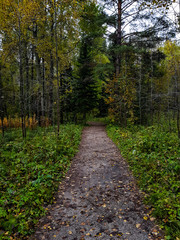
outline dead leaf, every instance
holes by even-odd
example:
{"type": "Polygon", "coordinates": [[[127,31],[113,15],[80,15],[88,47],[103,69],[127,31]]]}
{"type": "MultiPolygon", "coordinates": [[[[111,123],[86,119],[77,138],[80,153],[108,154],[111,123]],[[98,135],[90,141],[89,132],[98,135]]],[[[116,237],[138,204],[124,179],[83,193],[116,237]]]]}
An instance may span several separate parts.
{"type": "Polygon", "coordinates": [[[142,224],[136,224],[136,228],[139,228],[141,225],[142,224]]]}

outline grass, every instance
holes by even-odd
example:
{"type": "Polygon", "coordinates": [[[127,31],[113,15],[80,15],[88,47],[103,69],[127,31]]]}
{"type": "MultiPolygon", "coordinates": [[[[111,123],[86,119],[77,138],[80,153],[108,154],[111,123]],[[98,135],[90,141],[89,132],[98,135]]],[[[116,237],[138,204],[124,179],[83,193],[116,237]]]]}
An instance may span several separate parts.
{"type": "Polygon", "coordinates": [[[95,117],[91,116],[89,117],[88,117],[86,122],[98,122],[106,124],[106,125],[110,123],[109,117],[95,117]]]}
{"type": "Polygon", "coordinates": [[[4,139],[0,138],[0,187],[1,191],[0,196],[0,239],[23,239],[27,236],[33,233],[36,224],[41,216],[45,215],[47,205],[53,202],[53,197],[58,188],[59,183],[67,170],[70,164],[71,159],[77,151],[80,140],[82,126],[74,125],[63,125],[60,130],[60,136],[57,137],[52,126],[46,129],[40,128],[36,130],[28,132],[27,140],[23,141],[20,130],[12,130],[6,133],[4,139]]]}
{"type": "Polygon", "coordinates": [[[165,229],[166,235],[166,239],[178,240],[180,235],[180,181],[179,177],[180,167],[180,142],[176,133],[169,133],[161,130],[158,126],[144,127],[132,126],[127,129],[112,125],[108,125],[107,130],[108,134],[112,140],[116,143],[120,150],[123,157],[127,159],[131,169],[136,178],[140,188],[144,192],[145,198],[145,202],[153,207],[153,214],[158,220],[161,227],[165,229]]]}

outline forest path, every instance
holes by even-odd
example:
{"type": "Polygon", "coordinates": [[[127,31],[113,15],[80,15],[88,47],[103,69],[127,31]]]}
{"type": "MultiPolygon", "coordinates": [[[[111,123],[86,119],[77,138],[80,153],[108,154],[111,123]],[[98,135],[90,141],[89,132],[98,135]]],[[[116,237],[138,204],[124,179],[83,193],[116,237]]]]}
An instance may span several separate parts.
{"type": "Polygon", "coordinates": [[[135,240],[162,239],[163,238],[158,228],[148,216],[149,210],[142,203],[141,197],[132,175],[128,168],[126,161],[122,158],[118,149],[115,145],[108,137],[105,130],[105,126],[95,123],[91,126],[85,127],[82,135],[82,139],[78,153],[73,160],[70,168],[65,178],[61,184],[56,199],[56,203],[52,205],[46,217],[42,218],[39,223],[39,226],[35,234],[31,239],[40,240],[50,240],[54,239],[63,240],[80,240],[97,239],[108,240],[112,239],[135,240]]]}

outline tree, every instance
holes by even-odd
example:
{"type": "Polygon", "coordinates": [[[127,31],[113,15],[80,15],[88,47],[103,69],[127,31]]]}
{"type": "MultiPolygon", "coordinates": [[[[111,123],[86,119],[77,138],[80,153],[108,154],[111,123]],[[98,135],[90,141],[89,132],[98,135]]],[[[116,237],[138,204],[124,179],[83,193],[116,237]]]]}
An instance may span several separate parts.
{"type": "MultiPolygon", "coordinates": [[[[166,34],[167,38],[168,29],[170,25],[170,22],[165,13],[167,5],[171,2],[163,4],[164,1],[155,1],[151,4],[144,1],[143,0],[139,1],[130,0],[126,1],[118,0],[105,0],[99,2],[103,3],[104,7],[107,11],[111,12],[110,16],[106,23],[115,28],[115,32],[113,34],[111,28],[110,40],[114,42],[115,66],[116,78],[120,72],[122,56],[121,55],[121,46],[126,45],[130,41],[136,45],[139,43],[140,46],[143,43],[148,42],[148,44],[162,41],[163,34],[166,34]],[[147,3],[149,7],[147,9],[147,3]]],[[[174,32],[170,30],[169,34],[174,34],[174,32]]]]}
{"type": "Polygon", "coordinates": [[[79,2],[67,0],[60,1],[44,0],[43,1],[37,0],[5,1],[1,1],[0,22],[0,29],[2,40],[2,55],[10,60],[15,58],[19,64],[19,68],[12,75],[13,80],[19,87],[20,105],[21,110],[22,128],[24,138],[26,134],[26,127],[28,124],[27,118],[35,116],[40,126],[44,124],[45,118],[48,118],[51,123],[59,123],[59,118],[63,123],[63,105],[61,89],[63,88],[63,80],[61,76],[70,66],[77,51],[77,44],[79,40],[80,31],[79,26],[80,16],[84,5],[84,1],[79,2]]]}
{"type": "Polygon", "coordinates": [[[85,120],[85,115],[90,111],[97,106],[99,95],[100,90],[101,92],[101,83],[98,77],[96,70],[99,64],[105,64],[109,61],[103,52],[103,43],[104,41],[103,36],[105,29],[103,26],[104,21],[103,19],[103,15],[99,8],[98,8],[94,2],[89,2],[91,3],[86,4],[82,15],[82,19],[80,24],[82,32],[82,35],[80,45],[80,52],[77,63],[77,71],[76,75],[77,77],[75,82],[73,85],[74,99],[75,109],[76,113],[82,112],[85,120]]]}
{"type": "Polygon", "coordinates": [[[135,50],[129,47],[126,47],[126,48],[122,54],[123,58],[123,62],[121,67],[121,71],[117,77],[114,75],[113,79],[109,81],[109,83],[107,86],[106,91],[109,95],[107,99],[107,104],[109,104],[109,113],[111,117],[111,119],[121,125],[126,126],[128,122],[133,122],[135,121],[134,110],[134,103],[136,99],[136,82],[137,68],[135,62],[136,59],[135,50]]]}
{"type": "Polygon", "coordinates": [[[170,109],[172,111],[176,114],[176,119],[178,134],[179,139],[180,137],[180,67],[180,47],[174,43],[170,41],[166,41],[165,46],[160,48],[160,50],[166,55],[165,59],[161,61],[160,66],[160,67],[164,73],[163,77],[161,78],[161,82],[163,82],[166,87],[165,90],[166,95],[168,98],[168,113],[170,109]]]}

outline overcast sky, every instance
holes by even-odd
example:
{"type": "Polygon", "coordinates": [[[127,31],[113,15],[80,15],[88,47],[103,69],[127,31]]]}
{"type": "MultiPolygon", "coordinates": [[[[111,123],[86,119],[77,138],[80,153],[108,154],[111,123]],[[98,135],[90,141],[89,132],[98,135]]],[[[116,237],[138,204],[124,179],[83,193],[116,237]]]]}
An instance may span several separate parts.
{"type": "MultiPolygon", "coordinates": [[[[180,13],[180,0],[176,0],[176,3],[173,3],[170,7],[167,13],[167,15],[170,21],[174,21],[172,22],[177,23],[177,18],[180,13]]],[[[110,15],[114,12],[114,8],[113,6],[110,10],[106,9],[106,12],[110,15]]],[[[124,30],[127,32],[131,32],[130,26],[128,25],[124,30]]],[[[114,32],[115,29],[113,28],[108,28],[108,31],[114,32]]],[[[180,32],[178,35],[177,33],[176,40],[180,40],[180,32]]],[[[103,0],[98,0],[98,4],[99,3],[103,5],[103,0]]]]}

